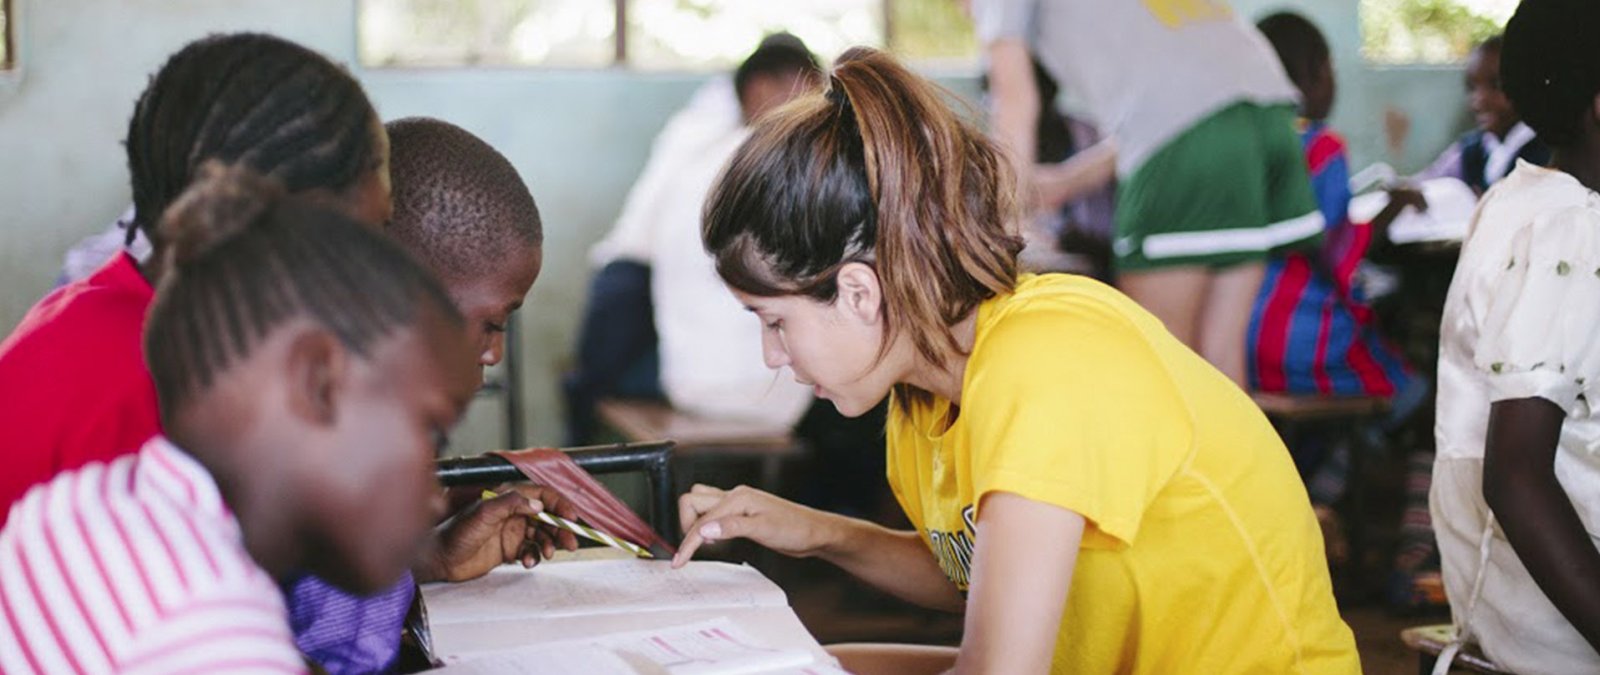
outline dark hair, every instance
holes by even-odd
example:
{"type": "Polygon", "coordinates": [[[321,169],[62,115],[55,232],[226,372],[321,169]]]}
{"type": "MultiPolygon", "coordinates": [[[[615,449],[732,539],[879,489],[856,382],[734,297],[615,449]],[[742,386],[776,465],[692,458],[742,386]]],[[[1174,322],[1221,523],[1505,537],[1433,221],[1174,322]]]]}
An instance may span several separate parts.
{"type": "Polygon", "coordinates": [[[1272,45],[1292,82],[1303,91],[1311,87],[1322,66],[1331,59],[1330,48],[1323,35],[1314,24],[1303,16],[1293,12],[1283,11],[1269,15],[1258,22],[1257,27],[1272,45]]]}
{"type": "Polygon", "coordinates": [[[1593,107],[1596,95],[1600,90],[1600,48],[1594,40],[1600,32],[1600,4],[1592,0],[1523,0],[1506,27],[1500,65],[1502,88],[1520,116],[1547,144],[1558,147],[1574,145],[1581,136],[1585,117],[1593,107]]]}
{"type": "Polygon", "coordinates": [[[211,385],[216,376],[241,359],[276,328],[293,319],[306,316],[330,331],[351,351],[365,356],[376,341],[416,321],[425,305],[458,325],[462,317],[437,281],[386,236],[338,214],[285,197],[280,184],[242,168],[223,169],[219,163],[204,164],[194,185],[173,204],[160,223],[160,232],[169,242],[170,269],[162,278],[144,330],[144,349],[164,419],[211,385]]]}
{"type": "Polygon", "coordinates": [[[1014,288],[1021,241],[1010,230],[1015,214],[1014,181],[1004,155],[979,129],[947,108],[936,85],[914,74],[888,55],[868,48],[852,48],[838,59],[825,92],[804,96],[758,121],[707,199],[702,235],[721,276],[731,287],[756,296],[799,295],[830,303],[837,295],[836,273],[848,262],[872,264],[882,283],[890,335],[905,332],[923,357],[939,366],[962,351],[948,329],[987,299],[1014,288]]]}
{"type": "Polygon", "coordinates": [[[390,233],[439,274],[456,276],[483,272],[486,265],[497,264],[512,247],[539,246],[542,242],[542,223],[534,198],[511,163],[498,151],[466,130],[438,119],[415,117],[389,122],[386,126],[390,138],[393,215],[389,225],[390,233]]]}
{"type": "Polygon", "coordinates": [[[351,187],[381,162],[375,135],[376,113],[360,86],[346,71],[319,54],[287,40],[265,34],[237,33],[210,36],[190,43],[169,58],[141,95],[129,124],[126,145],[135,208],[134,225],[159,246],[162,242],[155,227],[167,207],[188,186],[202,163],[209,160],[237,163],[277,180],[291,193],[319,187],[337,191],[351,187]]]}
{"type": "Polygon", "coordinates": [[[821,73],[821,69],[814,56],[799,38],[785,31],[766,36],[754,52],[739,65],[734,74],[735,92],[742,97],[749,82],[759,75],[786,75],[797,72],[821,73]]]}
{"type": "Polygon", "coordinates": [[[1504,44],[1504,34],[1497,34],[1484,40],[1474,47],[1472,51],[1477,53],[1492,52],[1498,54],[1502,51],[1504,44]]]}

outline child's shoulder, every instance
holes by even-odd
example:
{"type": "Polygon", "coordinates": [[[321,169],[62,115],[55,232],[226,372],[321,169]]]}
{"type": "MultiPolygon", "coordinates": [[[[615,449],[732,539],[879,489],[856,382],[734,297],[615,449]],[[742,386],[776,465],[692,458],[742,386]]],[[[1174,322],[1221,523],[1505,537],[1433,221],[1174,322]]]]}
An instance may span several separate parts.
{"type": "Polygon", "coordinates": [[[0,362],[22,359],[37,362],[61,362],[54,367],[69,368],[71,362],[96,362],[104,355],[113,354],[142,360],[142,333],[146,314],[150,306],[151,295],[123,287],[92,283],[89,278],[58,288],[34,305],[0,345],[0,362]]]}

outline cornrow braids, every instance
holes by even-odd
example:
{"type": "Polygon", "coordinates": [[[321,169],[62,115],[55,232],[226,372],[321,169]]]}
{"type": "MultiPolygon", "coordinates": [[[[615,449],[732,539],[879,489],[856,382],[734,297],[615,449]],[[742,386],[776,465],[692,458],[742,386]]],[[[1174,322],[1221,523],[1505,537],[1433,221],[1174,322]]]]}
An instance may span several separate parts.
{"type": "Polygon", "coordinates": [[[335,335],[346,348],[359,355],[367,355],[375,342],[415,322],[426,305],[459,326],[463,319],[437,280],[386,236],[335,213],[284,197],[280,183],[239,167],[225,169],[215,162],[204,165],[195,184],[177,200],[161,221],[160,234],[169,242],[170,270],[162,279],[145,328],[144,347],[164,419],[210,386],[218,375],[242,359],[276,328],[295,318],[308,317],[335,335]]]}
{"type": "Polygon", "coordinates": [[[201,164],[210,159],[243,165],[274,179],[291,193],[317,188],[339,191],[351,187],[380,163],[376,113],[359,84],[348,72],[316,52],[275,36],[252,33],[212,35],[189,44],[168,59],[139,98],[129,125],[126,145],[135,209],[134,225],[158,247],[162,244],[156,225],[165,209],[191,182],[201,164]]]}

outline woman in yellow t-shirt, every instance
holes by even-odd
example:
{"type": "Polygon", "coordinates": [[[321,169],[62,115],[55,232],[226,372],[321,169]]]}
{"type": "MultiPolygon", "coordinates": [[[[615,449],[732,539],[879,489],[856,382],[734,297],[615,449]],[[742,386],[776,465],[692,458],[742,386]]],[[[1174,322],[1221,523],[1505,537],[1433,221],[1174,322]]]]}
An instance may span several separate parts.
{"type": "Polygon", "coordinates": [[[882,53],[858,48],[839,58],[825,92],[799,99],[759,120],[707,201],[703,237],[727,286],[763,323],[767,365],[788,368],[846,415],[862,414],[893,391],[887,434],[889,479],[916,531],[901,532],[803,507],[755,490],[696,487],[679,501],[687,535],[675,564],[682,564],[704,542],[744,536],[788,555],[823,557],[890,593],[923,605],[965,612],[966,631],[955,664],[958,672],[1348,673],[1360,670],[1351,632],[1337,614],[1316,521],[1288,453],[1249,398],[1126,297],[1087,278],[1019,275],[1007,165],[996,147],[944,105],[938,90],[882,53]]]}

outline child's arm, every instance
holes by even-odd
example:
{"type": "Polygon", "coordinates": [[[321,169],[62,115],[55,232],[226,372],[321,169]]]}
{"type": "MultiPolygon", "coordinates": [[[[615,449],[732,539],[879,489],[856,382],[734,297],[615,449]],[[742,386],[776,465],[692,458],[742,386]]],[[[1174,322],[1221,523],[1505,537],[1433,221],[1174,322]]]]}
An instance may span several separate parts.
{"type": "Polygon", "coordinates": [[[1512,547],[1543,592],[1591,645],[1600,648],[1600,555],[1553,469],[1565,412],[1557,405],[1540,397],[1498,401],[1492,405],[1488,428],[1483,484],[1483,494],[1512,547]]]}
{"type": "Polygon", "coordinates": [[[962,644],[956,667],[957,673],[1043,673],[1049,671],[1086,521],[1079,513],[1005,492],[991,492],[983,497],[977,524],[977,549],[973,558],[972,578],[962,644]]]}
{"type": "Polygon", "coordinates": [[[1428,207],[1426,199],[1419,189],[1407,187],[1400,187],[1388,190],[1389,201],[1381,211],[1371,220],[1370,225],[1373,229],[1375,239],[1387,240],[1387,229],[1406,207],[1412,207],[1419,211],[1425,212],[1428,207]]]}
{"type": "Polygon", "coordinates": [[[735,538],[746,538],[790,557],[818,557],[836,565],[869,584],[906,601],[938,610],[962,611],[964,599],[940,569],[934,557],[916,532],[891,530],[870,522],[812,509],[743,485],[728,491],[698,484],[680,498],[680,517],[686,535],[672,564],[682,567],[702,544],[735,538]]]}

